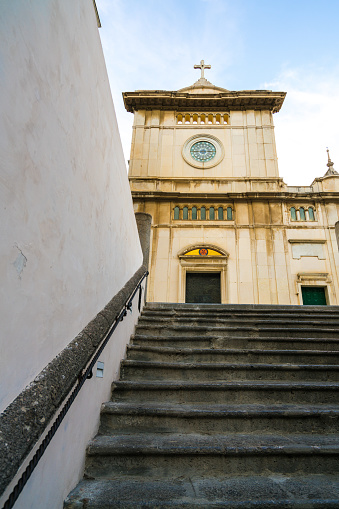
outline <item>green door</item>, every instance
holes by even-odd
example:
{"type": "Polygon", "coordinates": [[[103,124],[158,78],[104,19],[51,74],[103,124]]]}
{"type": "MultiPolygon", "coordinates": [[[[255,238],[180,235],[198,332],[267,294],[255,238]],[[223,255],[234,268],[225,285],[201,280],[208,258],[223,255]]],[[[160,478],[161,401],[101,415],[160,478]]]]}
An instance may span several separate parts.
{"type": "Polygon", "coordinates": [[[302,291],[303,305],[327,305],[325,293],[325,288],[323,287],[314,287],[304,286],[306,287],[302,287],[302,291]]]}

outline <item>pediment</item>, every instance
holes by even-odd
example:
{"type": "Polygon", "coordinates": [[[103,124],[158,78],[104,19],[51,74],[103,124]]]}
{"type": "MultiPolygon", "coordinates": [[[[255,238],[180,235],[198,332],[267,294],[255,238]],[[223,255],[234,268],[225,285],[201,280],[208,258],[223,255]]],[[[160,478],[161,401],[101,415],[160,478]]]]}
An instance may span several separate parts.
{"type": "Polygon", "coordinates": [[[217,246],[208,244],[209,245],[198,244],[200,245],[193,245],[185,248],[178,253],[179,258],[187,258],[185,259],[199,258],[204,259],[213,257],[224,258],[228,258],[228,253],[222,249],[217,246]]]}
{"type": "Polygon", "coordinates": [[[177,91],[178,92],[182,93],[199,94],[213,94],[223,92],[229,92],[229,90],[213,85],[213,84],[204,78],[200,78],[199,80],[192,85],[187,87],[185,87],[177,91]]]}

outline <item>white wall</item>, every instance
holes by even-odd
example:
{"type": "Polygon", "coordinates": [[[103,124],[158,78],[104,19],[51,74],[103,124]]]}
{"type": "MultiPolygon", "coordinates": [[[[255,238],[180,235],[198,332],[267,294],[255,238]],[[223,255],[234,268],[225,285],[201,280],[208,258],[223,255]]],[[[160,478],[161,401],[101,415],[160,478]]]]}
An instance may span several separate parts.
{"type": "MultiPolygon", "coordinates": [[[[96,378],[96,374],[93,370],[93,378],[86,381],[80,392],[57,432],[21,494],[15,504],[15,509],[61,509],[65,498],[76,485],[82,477],[85,459],[86,447],[89,441],[95,434],[99,424],[101,402],[110,400],[111,384],[112,380],[118,378],[120,365],[120,359],[125,355],[125,348],[138,317],[138,291],[132,304],[132,314],[128,312],[127,317],[120,323],[103,352],[99,360],[104,362],[104,378],[96,378]]],[[[5,503],[17,480],[28,464],[33,454],[33,450],[22,466],[17,477],[13,481],[0,499],[0,508],[5,503]]],[[[43,436],[37,447],[42,442],[43,436]]]]}
{"type": "Polygon", "coordinates": [[[0,14],[0,208],[1,212],[0,261],[0,317],[1,325],[0,348],[0,410],[4,409],[18,394],[79,332],[108,302],[141,265],[142,257],[132,206],[125,166],[92,0],[13,0],[2,3],[0,14]]]}

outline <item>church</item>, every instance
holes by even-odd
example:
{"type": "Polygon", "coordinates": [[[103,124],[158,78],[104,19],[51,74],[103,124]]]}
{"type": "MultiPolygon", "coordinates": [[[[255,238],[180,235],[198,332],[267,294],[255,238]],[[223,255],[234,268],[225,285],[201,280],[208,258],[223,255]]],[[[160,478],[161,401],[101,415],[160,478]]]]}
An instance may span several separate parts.
{"type": "Polygon", "coordinates": [[[266,90],[231,91],[211,84],[204,75],[210,66],[201,61],[196,67],[202,76],[192,85],[176,91],[150,90],[123,93],[125,108],[135,115],[128,178],[99,32],[100,20],[95,0],[4,1],[0,23],[1,96],[0,101],[1,204],[0,285],[1,304],[0,359],[0,506],[6,509],[85,509],[154,507],[229,507],[233,509],[267,507],[338,507],[339,340],[338,231],[339,176],[327,152],[327,165],[309,187],[288,187],[279,175],[273,120],[283,104],[286,93],[266,90]]]}
{"type": "Polygon", "coordinates": [[[339,296],[338,276],[339,258],[335,230],[338,214],[339,177],[328,154],[327,172],[310,185],[301,187],[288,187],[279,175],[273,117],[282,108],[286,93],[267,90],[230,91],[212,84],[205,78],[205,69],[211,68],[202,61],[194,67],[201,71],[201,77],[192,85],[176,91],[149,90],[123,93],[126,110],[135,114],[129,170],[129,178],[135,211],[149,213],[153,218],[148,300],[152,302],[257,304],[302,304],[337,305],[339,296]]]}

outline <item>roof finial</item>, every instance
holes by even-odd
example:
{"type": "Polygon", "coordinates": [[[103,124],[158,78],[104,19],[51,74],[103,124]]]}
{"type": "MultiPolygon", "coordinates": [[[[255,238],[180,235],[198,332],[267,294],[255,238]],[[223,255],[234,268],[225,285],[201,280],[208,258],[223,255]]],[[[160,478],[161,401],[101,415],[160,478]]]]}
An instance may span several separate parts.
{"type": "Polygon", "coordinates": [[[201,69],[201,78],[199,79],[204,79],[204,70],[207,69],[211,69],[211,65],[204,64],[204,60],[201,60],[200,63],[200,65],[194,65],[194,69],[201,69]]]}
{"type": "Polygon", "coordinates": [[[328,161],[327,165],[328,169],[324,176],[337,175],[338,175],[338,173],[335,169],[334,171],[334,164],[331,160],[328,147],[326,149],[328,157],[328,161]]]}

